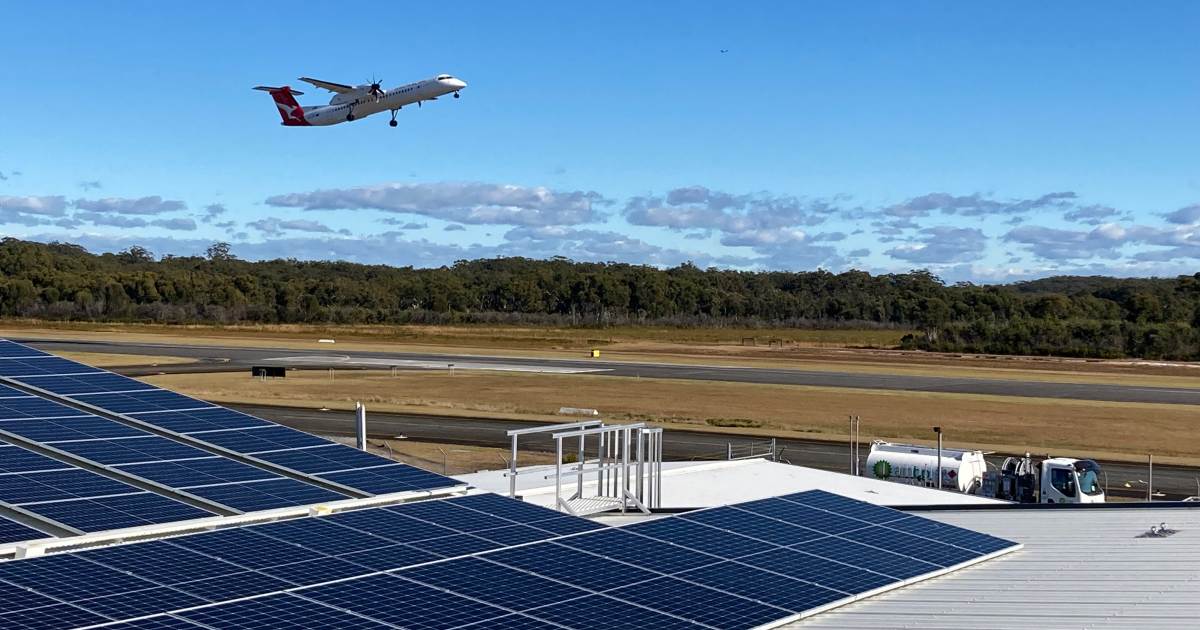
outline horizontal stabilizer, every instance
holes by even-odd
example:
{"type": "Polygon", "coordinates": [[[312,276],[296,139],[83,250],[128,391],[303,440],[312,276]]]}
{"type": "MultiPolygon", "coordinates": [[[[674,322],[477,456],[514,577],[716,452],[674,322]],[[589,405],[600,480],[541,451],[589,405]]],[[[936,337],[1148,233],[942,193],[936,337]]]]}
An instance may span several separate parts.
{"type": "Polygon", "coordinates": [[[251,89],[269,92],[280,91],[285,90],[289,91],[292,95],[303,95],[304,93],[299,91],[293,90],[288,86],[275,87],[269,86],[256,86],[251,89]]]}

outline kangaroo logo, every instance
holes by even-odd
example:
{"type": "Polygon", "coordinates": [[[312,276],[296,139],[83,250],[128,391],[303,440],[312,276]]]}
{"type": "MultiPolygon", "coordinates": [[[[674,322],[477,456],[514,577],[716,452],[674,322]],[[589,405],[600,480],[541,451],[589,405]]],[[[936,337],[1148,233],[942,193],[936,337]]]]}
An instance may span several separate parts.
{"type": "Polygon", "coordinates": [[[276,101],[277,106],[284,114],[288,119],[293,120],[298,120],[300,119],[292,114],[297,107],[298,106],[291,106],[281,102],[276,101]]]}

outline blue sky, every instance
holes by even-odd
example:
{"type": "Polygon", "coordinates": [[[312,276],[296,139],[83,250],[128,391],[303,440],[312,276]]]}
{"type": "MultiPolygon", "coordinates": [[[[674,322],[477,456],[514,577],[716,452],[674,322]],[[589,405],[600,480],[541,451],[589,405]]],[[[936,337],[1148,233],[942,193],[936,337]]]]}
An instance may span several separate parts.
{"type": "MultiPolygon", "coordinates": [[[[1162,275],[1194,272],[1200,253],[1200,49],[1194,44],[1200,6],[1194,2],[1006,4],[936,2],[614,3],[585,7],[568,3],[266,3],[44,3],[27,4],[0,23],[7,111],[0,121],[0,235],[76,242],[98,252],[142,244],[158,254],[196,253],[215,240],[229,241],[240,257],[336,258],[421,267],[492,255],[552,256],[669,265],[683,262],[751,269],[930,269],[948,279],[984,282],[1067,273],[1162,275]],[[303,75],[354,84],[376,75],[391,86],[447,71],[469,82],[461,98],[401,112],[395,130],[383,115],[329,128],[282,128],[269,97],[250,86],[289,83],[303,75]]],[[[303,104],[326,103],[328,94],[304,86],[303,104]]]]}

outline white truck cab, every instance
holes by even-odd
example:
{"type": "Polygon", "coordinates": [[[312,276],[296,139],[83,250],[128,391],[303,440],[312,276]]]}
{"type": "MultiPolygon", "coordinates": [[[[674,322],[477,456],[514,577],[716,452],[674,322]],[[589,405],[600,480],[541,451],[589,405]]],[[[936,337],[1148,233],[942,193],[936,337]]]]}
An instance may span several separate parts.
{"type": "Polygon", "coordinates": [[[1095,461],[1055,457],[1041,461],[1041,480],[1039,503],[1105,503],[1105,495],[1099,481],[1099,466],[1095,461]]]}

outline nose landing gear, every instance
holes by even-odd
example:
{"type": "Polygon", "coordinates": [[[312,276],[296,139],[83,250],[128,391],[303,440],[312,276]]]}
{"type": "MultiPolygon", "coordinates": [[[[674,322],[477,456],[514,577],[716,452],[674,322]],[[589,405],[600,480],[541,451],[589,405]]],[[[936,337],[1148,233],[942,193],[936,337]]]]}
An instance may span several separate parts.
{"type": "Polygon", "coordinates": [[[453,94],[453,98],[457,99],[460,98],[460,94],[458,92],[454,92],[453,94]]]}

